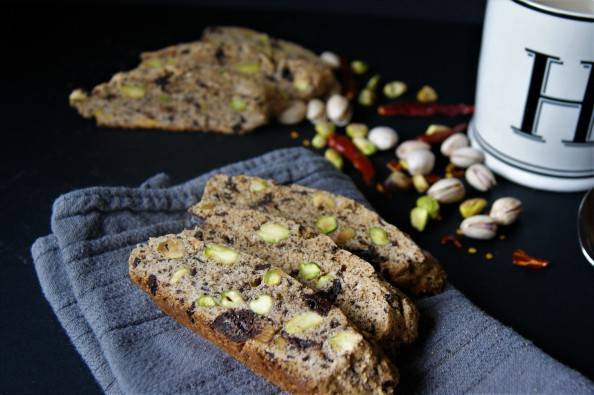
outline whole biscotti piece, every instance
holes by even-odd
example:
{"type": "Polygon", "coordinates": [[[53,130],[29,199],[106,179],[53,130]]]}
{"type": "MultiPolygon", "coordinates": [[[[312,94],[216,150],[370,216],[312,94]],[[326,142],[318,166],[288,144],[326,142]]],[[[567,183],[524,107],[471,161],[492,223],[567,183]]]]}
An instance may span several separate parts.
{"type": "Polygon", "coordinates": [[[392,393],[398,381],[397,371],[389,361],[370,346],[359,332],[349,324],[343,313],[300,284],[281,270],[263,261],[223,245],[206,244],[191,231],[185,231],[178,235],[168,235],[150,240],[132,251],[129,260],[129,276],[167,314],[224,350],[251,369],[286,391],[294,393],[338,394],[349,393],[392,393]]]}
{"type": "Polygon", "coordinates": [[[191,212],[203,220],[200,230],[204,239],[210,242],[229,244],[235,248],[277,265],[308,287],[317,291],[328,301],[341,308],[348,318],[370,339],[395,345],[412,342],[417,337],[418,312],[413,302],[393,287],[379,278],[371,265],[353,254],[339,248],[330,238],[312,231],[288,219],[249,209],[239,209],[221,205],[214,206],[212,202],[205,202],[192,207],[191,212]]]}
{"type": "Polygon", "coordinates": [[[90,93],[77,88],[70,96],[70,103],[85,118],[95,118],[97,123],[102,126],[129,128],[155,128],[173,131],[211,131],[229,134],[243,134],[268,122],[272,95],[271,91],[257,81],[238,72],[211,65],[198,65],[190,69],[172,64],[145,61],[133,70],[116,74],[109,82],[98,85],[90,93]]]}
{"type": "Polygon", "coordinates": [[[289,186],[280,185],[271,180],[267,180],[246,176],[236,176],[218,175],[212,177],[207,183],[202,200],[214,202],[240,208],[250,208],[287,218],[327,235],[339,246],[365,259],[378,268],[387,279],[397,286],[415,294],[434,293],[441,290],[445,282],[446,275],[440,264],[428,254],[424,253],[409,237],[394,226],[384,221],[378,214],[349,198],[294,184],[289,186]]]}

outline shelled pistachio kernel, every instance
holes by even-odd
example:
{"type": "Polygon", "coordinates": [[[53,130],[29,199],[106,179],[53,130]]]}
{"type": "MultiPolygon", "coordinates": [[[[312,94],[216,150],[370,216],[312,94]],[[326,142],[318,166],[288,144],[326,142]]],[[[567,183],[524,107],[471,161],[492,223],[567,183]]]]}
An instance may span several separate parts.
{"type": "Polygon", "coordinates": [[[351,63],[351,68],[354,74],[364,74],[366,73],[368,69],[368,65],[364,61],[358,60],[353,60],[351,63]]]}
{"type": "Polygon", "coordinates": [[[197,299],[195,304],[200,307],[215,307],[217,304],[216,299],[209,295],[202,295],[197,299]]]}
{"type": "Polygon", "coordinates": [[[404,94],[407,90],[407,84],[401,81],[392,81],[384,85],[383,91],[384,95],[388,98],[393,99],[397,98],[404,94]]]}
{"type": "Polygon", "coordinates": [[[250,185],[250,191],[253,192],[260,192],[268,188],[269,187],[269,183],[265,180],[257,178],[255,178],[251,180],[250,185]]]}
{"type": "Polygon", "coordinates": [[[351,123],[346,126],[346,133],[350,138],[365,137],[366,137],[368,133],[368,126],[362,123],[351,123]]]}
{"type": "Polygon", "coordinates": [[[70,94],[69,98],[69,102],[72,103],[73,103],[85,100],[87,98],[87,94],[81,89],[76,89],[70,94]]]}
{"type": "Polygon", "coordinates": [[[328,215],[326,216],[322,216],[317,219],[315,224],[317,229],[322,233],[325,234],[329,234],[333,232],[337,229],[337,222],[336,217],[328,215]]]}
{"type": "Polygon", "coordinates": [[[336,125],[335,127],[334,123],[328,122],[320,122],[315,125],[315,129],[316,133],[326,138],[330,137],[335,131],[336,125]]]}
{"type": "Polygon", "coordinates": [[[157,252],[158,252],[166,258],[171,259],[178,259],[182,258],[185,254],[185,249],[183,243],[179,239],[175,238],[170,238],[160,242],[156,247],[157,252]]]}
{"type": "Polygon", "coordinates": [[[333,149],[330,148],[325,151],[324,157],[333,165],[339,170],[342,170],[343,164],[343,159],[339,153],[333,149]]]}
{"type": "Polygon", "coordinates": [[[246,110],[247,106],[247,101],[241,98],[232,98],[230,105],[233,110],[239,112],[246,110]]]}
{"type": "Polygon", "coordinates": [[[335,352],[340,354],[345,353],[351,353],[357,346],[362,339],[361,335],[354,332],[348,331],[341,331],[331,336],[328,341],[331,349],[335,352]]]}
{"type": "Polygon", "coordinates": [[[140,85],[128,84],[124,84],[119,87],[120,92],[125,96],[134,99],[139,99],[144,97],[145,95],[145,90],[144,86],[140,85]]]}
{"type": "Polygon", "coordinates": [[[382,246],[386,245],[390,243],[387,232],[383,229],[379,227],[370,227],[368,232],[372,242],[376,245],[381,246],[382,246]]]}
{"type": "Polygon", "coordinates": [[[356,232],[354,228],[350,227],[345,227],[340,229],[338,233],[336,235],[335,240],[337,244],[341,245],[348,242],[349,241],[355,236],[356,232]]]}
{"type": "Polygon", "coordinates": [[[298,91],[302,92],[306,92],[310,91],[312,87],[311,85],[307,80],[303,79],[295,79],[293,83],[293,87],[298,91]]]}
{"type": "Polygon", "coordinates": [[[250,310],[257,314],[261,315],[265,315],[269,313],[272,308],[273,304],[273,298],[269,295],[259,295],[258,297],[249,303],[250,310]]]}
{"type": "Polygon", "coordinates": [[[260,65],[257,63],[240,63],[235,65],[235,70],[243,74],[255,74],[259,72],[260,70],[260,65]]]}
{"type": "Polygon", "coordinates": [[[302,262],[299,266],[299,273],[298,275],[300,279],[305,280],[311,280],[315,279],[319,277],[321,273],[321,271],[318,265],[312,262],[302,262]]]}
{"type": "Polygon", "coordinates": [[[467,251],[468,251],[469,254],[476,254],[478,250],[474,247],[469,247],[467,251]]]}
{"type": "Polygon", "coordinates": [[[481,213],[487,205],[487,201],[482,198],[473,198],[464,201],[459,207],[459,211],[463,218],[467,218],[481,213]]]}
{"type": "Polygon", "coordinates": [[[207,244],[204,251],[204,255],[220,264],[229,265],[233,264],[237,262],[239,258],[239,254],[233,249],[224,245],[218,244],[207,244]]]}
{"type": "Polygon", "coordinates": [[[358,96],[358,103],[363,106],[371,106],[375,103],[376,97],[376,92],[370,89],[366,88],[362,90],[361,90],[358,96]]]}
{"type": "Polygon", "coordinates": [[[451,128],[445,125],[437,124],[430,124],[427,128],[425,132],[425,135],[431,135],[437,133],[450,131],[452,129],[451,128]]]}
{"type": "Polygon", "coordinates": [[[330,274],[325,274],[327,275],[320,276],[316,282],[316,289],[320,290],[324,290],[325,289],[333,282],[335,278],[334,275],[330,274]]]}
{"type": "Polygon", "coordinates": [[[285,332],[291,335],[302,333],[319,325],[323,322],[323,317],[317,313],[312,311],[299,314],[290,319],[285,325],[285,332]]]}
{"type": "Polygon", "coordinates": [[[261,225],[257,233],[258,236],[264,241],[272,244],[277,243],[286,239],[290,236],[290,232],[287,227],[276,223],[268,222],[262,225],[261,225]]]}
{"type": "Polygon", "coordinates": [[[282,272],[281,270],[276,268],[272,268],[272,269],[267,270],[263,276],[262,280],[264,284],[271,286],[277,285],[281,282],[282,276],[282,272]]]}
{"type": "Polygon", "coordinates": [[[368,156],[372,155],[378,151],[377,146],[367,139],[363,137],[357,137],[352,140],[354,145],[365,155],[368,156]]]}
{"type": "Polygon", "coordinates": [[[149,59],[144,62],[148,67],[153,68],[160,68],[162,67],[162,63],[159,59],[155,58],[151,59],[149,59]]]}
{"type": "Polygon", "coordinates": [[[319,134],[317,134],[312,138],[311,143],[311,144],[314,148],[319,149],[326,147],[327,143],[327,138],[319,134]]]}
{"type": "Polygon", "coordinates": [[[229,290],[231,291],[226,291],[221,294],[220,301],[220,306],[228,308],[234,308],[239,307],[243,303],[243,299],[241,295],[238,291],[234,290],[229,290]]]}
{"type": "Polygon", "coordinates": [[[179,282],[181,279],[183,277],[190,274],[190,269],[186,267],[182,267],[175,271],[171,277],[170,282],[171,284],[175,284],[179,282]]]}
{"type": "Polygon", "coordinates": [[[429,213],[425,208],[421,207],[416,207],[411,210],[410,215],[410,221],[412,226],[417,230],[422,232],[425,228],[428,222],[429,218],[429,213]]]}
{"type": "Polygon", "coordinates": [[[424,103],[428,103],[437,101],[438,97],[437,93],[432,87],[428,85],[425,85],[421,87],[421,88],[417,93],[416,97],[418,102],[424,103]]]}
{"type": "Polygon", "coordinates": [[[312,198],[312,202],[315,207],[319,209],[330,209],[334,208],[335,205],[334,200],[330,195],[324,192],[317,192],[313,194],[312,198]]]}
{"type": "Polygon", "coordinates": [[[375,74],[369,79],[366,85],[366,89],[375,90],[376,90],[381,80],[381,76],[379,74],[375,74]]]}
{"type": "Polygon", "coordinates": [[[435,219],[439,216],[440,206],[438,201],[432,197],[427,195],[425,195],[418,198],[416,202],[417,207],[424,208],[432,219],[435,219]]]}
{"type": "Polygon", "coordinates": [[[415,189],[418,193],[424,193],[429,189],[429,185],[426,179],[423,175],[419,174],[412,176],[412,182],[415,189]]]}
{"type": "Polygon", "coordinates": [[[391,190],[394,189],[400,189],[405,190],[409,189],[412,185],[412,180],[408,175],[401,171],[392,171],[389,175],[384,182],[384,187],[391,190]]]}

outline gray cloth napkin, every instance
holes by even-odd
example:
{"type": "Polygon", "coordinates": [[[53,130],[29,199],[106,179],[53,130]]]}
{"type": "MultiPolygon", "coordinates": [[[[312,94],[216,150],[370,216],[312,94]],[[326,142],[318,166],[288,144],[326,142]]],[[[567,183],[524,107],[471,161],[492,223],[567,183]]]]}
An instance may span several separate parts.
{"type": "MultiPolygon", "coordinates": [[[[214,173],[249,174],[274,179],[283,183],[297,183],[345,195],[365,203],[364,198],[347,177],[336,171],[322,158],[302,148],[278,150],[257,158],[224,167],[177,186],[169,186],[168,176],[161,174],[149,179],[138,188],[110,187],[95,187],[72,192],[58,198],[54,204],[51,222],[52,234],[38,239],[31,249],[42,290],[72,342],[106,393],[156,394],[162,393],[241,394],[271,394],[280,391],[206,341],[175,322],[154,306],[146,295],[132,284],[127,275],[127,257],[134,246],[153,236],[177,232],[191,224],[186,209],[199,200],[207,179],[214,173]]],[[[402,377],[399,393],[470,393],[485,392],[594,393],[594,384],[579,373],[557,362],[525,339],[478,309],[454,288],[449,287],[442,294],[417,300],[422,315],[420,340],[404,351],[397,361],[402,377]]]]}

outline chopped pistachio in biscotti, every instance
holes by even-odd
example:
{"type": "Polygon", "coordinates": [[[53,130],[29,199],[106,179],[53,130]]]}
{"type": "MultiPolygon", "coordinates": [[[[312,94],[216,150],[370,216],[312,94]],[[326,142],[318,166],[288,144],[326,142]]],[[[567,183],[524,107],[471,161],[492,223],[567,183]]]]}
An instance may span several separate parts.
{"type": "Polygon", "coordinates": [[[378,214],[349,198],[294,184],[287,186],[278,184],[271,180],[263,180],[255,177],[218,175],[212,177],[207,184],[202,199],[240,208],[251,208],[278,216],[282,216],[329,236],[341,247],[367,260],[380,270],[389,281],[407,291],[418,294],[439,292],[445,283],[445,272],[436,260],[421,250],[409,237],[394,226],[383,220],[378,214]],[[256,190],[251,187],[257,183],[267,186],[256,190]]]}
{"type": "Polygon", "coordinates": [[[325,393],[329,394],[352,393],[391,393],[398,380],[397,371],[390,362],[371,346],[349,322],[341,311],[279,269],[264,261],[238,251],[227,245],[204,242],[199,232],[189,230],[177,235],[168,235],[152,239],[132,251],[129,260],[129,274],[133,281],[142,289],[168,314],[231,354],[235,358],[283,389],[295,393],[325,393]],[[264,280],[272,271],[278,279],[271,283],[264,280]]]}
{"type": "Polygon", "coordinates": [[[156,128],[175,131],[212,131],[230,134],[242,134],[268,122],[270,111],[269,104],[271,97],[270,91],[257,82],[234,71],[227,70],[218,66],[198,65],[190,69],[176,65],[174,59],[168,62],[145,61],[131,71],[116,73],[109,82],[97,85],[90,93],[77,89],[70,96],[70,104],[78,110],[81,115],[87,118],[95,118],[97,123],[102,126],[128,128],[156,128]]]}
{"type": "Polygon", "coordinates": [[[394,344],[413,342],[417,334],[418,314],[413,302],[389,284],[380,279],[372,266],[368,263],[347,251],[341,249],[328,237],[285,218],[250,209],[241,209],[205,202],[192,207],[191,213],[203,219],[200,230],[205,240],[217,243],[225,243],[276,265],[305,285],[319,292],[325,299],[341,308],[353,323],[357,325],[369,338],[394,344]]]}

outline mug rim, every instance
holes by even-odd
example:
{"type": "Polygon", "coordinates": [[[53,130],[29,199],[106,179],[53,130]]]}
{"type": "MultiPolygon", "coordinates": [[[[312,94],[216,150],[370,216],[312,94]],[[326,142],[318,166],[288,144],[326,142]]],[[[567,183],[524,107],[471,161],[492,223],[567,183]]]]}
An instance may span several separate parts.
{"type": "Polygon", "coordinates": [[[545,13],[554,16],[570,19],[588,22],[594,22],[594,13],[587,13],[562,9],[553,7],[539,2],[536,0],[510,0],[519,5],[524,6],[533,10],[545,13]]]}

